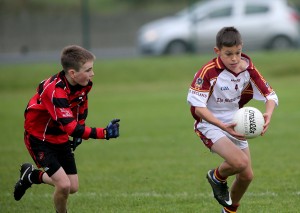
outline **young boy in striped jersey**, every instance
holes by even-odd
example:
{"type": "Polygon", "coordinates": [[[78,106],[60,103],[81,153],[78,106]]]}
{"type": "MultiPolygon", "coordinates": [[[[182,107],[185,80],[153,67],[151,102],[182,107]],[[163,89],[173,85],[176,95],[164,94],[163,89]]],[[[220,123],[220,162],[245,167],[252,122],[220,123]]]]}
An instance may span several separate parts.
{"type": "Polygon", "coordinates": [[[104,139],[117,138],[119,135],[119,119],[112,120],[106,128],[94,128],[86,126],[85,123],[88,113],[88,94],[92,87],[92,77],[94,76],[93,65],[95,57],[91,52],[79,46],[72,45],[64,48],[62,52],[61,59],[62,71],[43,81],[39,85],[35,94],[30,100],[25,111],[25,131],[24,138],[25,144],[29,152],[37,167],[42,169],[35,169],[32,164],[24,163],[21,167],[20,173],[20,178],[15,185],[14,192],[14,197],[16,201],[20,200],[28,188],[33,184],[39,184],[44,183],[55,187],[53,198],[56,212],[63,213],[67,212],[67,200],[69,195],[78,191],[78,178],[75,160],[73,151],[81,143],[82,139],[104,139]],[[69,141],[69,137],[74,139],[69,141]]]}
{"type": "Polygon", "coordinates": [[[222,211],[224,213],[228,212],[232,213],[237,212],[240,201],[252,180],[253,176],[250,153],[247,140],[241,135],[234,131],[232,120],[233,116],[238,109],[242,107],[252,99],[260,100],[264,101],[266,109],[264,115],[265,123],[262,135],[266,133],[271,120],[272,114],[275,107],[278,103],[278,98],[275,92],[258,71],[249,57],[242,53],[242,39],[240,34],[236,28],[232,27],[224,27],[218,33],[216,37],[216,46],[214,50],[217,55],[217,57],[210,61],[199,70],[195,75],[188,93],[187,100],[190,105],[191,113],[195,120],[194,127],[196,133],[200,138],[206,147],[224,159],[224,161],[216,168],[208,171],[207,176],[208,181],[212,188],[216,200],[223,206],[222,211]],[[236,176],[229,192],[226,179],[231,176],[236,176]]]}

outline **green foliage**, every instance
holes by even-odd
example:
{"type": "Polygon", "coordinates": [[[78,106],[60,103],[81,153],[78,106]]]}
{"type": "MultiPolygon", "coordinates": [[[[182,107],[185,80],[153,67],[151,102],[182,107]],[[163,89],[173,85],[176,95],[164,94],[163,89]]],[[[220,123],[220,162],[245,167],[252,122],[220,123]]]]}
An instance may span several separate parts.
{"type": "MultiPolygon", "coordinates": [[[[103,213],[116,212],[126,213],[195,212],[207,213],[219,212],[221,208],[213,198],[205,177],[206,171],[218,165],[222,160],[208,151],[193,132],[193,122],[186,100],[187,91],[195,72],[213,55],[190,55],[182,57],[169,57],[99,61],[95,63],[94,87],[89,96],[90,106],[87,124],[94,126],[104,126],[113,118],[121,118],[121,137],[115,140],[94,140],[84,141],[75,152],[78,168],[80,184],[79,192],[69,198],[69,212],[99,212],[103,213]]],[[[258,68],[276,90],[280,100],[280,106],[276,110],[268,133],[264,136],[250,141],[255,178],[241,204],[240,211],[249,213],[292,212],[299,212],[299,178],[300,172],[298,148],[298,124],[300,113],[297,104],[300,76],[298,59],[300,52],[288,52],[280,53],[263,52],[250,54],[258,68]]],[[[19,202],[14,201],[12,195],[14,183],[18,178],[19,163],[32,161],[23,144],[23,112],[29,98],[33,95],[35,87],[44,78],[61,69],[55,64],[0,65],[0,94],[2,98],[0,116],[2,120],[1,124],[0,175],[0,204],[1,212],[11,213],[16,212],[54,212],[52,198],[53,188],[45,185],[34,185],[19,202]]],[[[253,102],[249,103],[263,110],[263,103],[253,102]]]]}
{"type": "MultiPolygon", "coordinates": [[[[74,12],[80,12],[83,1],[86,1],[92,11],[96,13],[113,13],[122,11],[143,10],[159,10],[176,11],[201,0],[141,0],[75,0],[63,0],[65,1],[57,0],[46,1],[34,0],[0,0],[0,11],[3,13],[12,13],[21,12],[24,10],[28,10],[35,13],[42,13],[45,11],[49,11],[53,10],[62,12],[71,10],[74,12]]],[[[296,0],[288,0],[288,2],[295,7],[299,9],[300,7],[300,3],[296,0]]]]}
{"type": "Polygon", "coordinates": [[[0,11],[7,13],[16,12],[20,12],[24,10],[27,10],[34,13],[42,13],[45,11],[59,11],[63,12],[72,10],[74,12],[80,13],[81,7],[83,3],[87,3],[92,12],[99,13],[113,13],[123,11],[141,9],[145,10],[149,9],[151,10],[156,9],[160,9],[164,8],[168,10],[177,10],[180,8],[182,8],[194,0],[191,0],[188,2],[184,0],[166,0],[162,1],[156,0],[97,0],[63,0],[65,1],[57,0],[48,1],[32,0],[0,0],[0,11]]]}

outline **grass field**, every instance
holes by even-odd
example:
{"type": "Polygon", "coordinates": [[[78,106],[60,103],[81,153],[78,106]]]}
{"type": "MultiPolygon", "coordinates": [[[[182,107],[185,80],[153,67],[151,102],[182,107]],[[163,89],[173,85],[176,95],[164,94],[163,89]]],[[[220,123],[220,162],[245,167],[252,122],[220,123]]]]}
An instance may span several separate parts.
{"type": "MultiPolygon", "coordinates": [[[[186,100],[187,91],[194,74],[212,55],[194,55],[182,57],[171,57],[99,61],[95,63],[94,87],[89,96],[90,103],[89,116],[87,122],[90,126],[104,126],[113,118],[121,118],[121,135],[119,139],[110,141],[98,140],[85,141],[75,152],[80,180],[80,188],[77,194],[70,196],[68,212],[73,213],[159,213],[163,212],[174,213],[205,213],[220,212],[220,207],[213,198],[210,187],[205,178],[207,170],[218,165],[222,160],[208,151],[193,132],[193,122],[186,100]]],[[[275,89],[279,97],[280,105],[276,110],[268,133],[264,136],[250,141],[255,178],[241,204],[240,213],[300,212],[300,184],[299,127],[300,113],[298,103],[300,84],[299,52],[272,53],[266,52],[251,54],[256,66],[260,70],[275,89]]],[[[19,202],[14,201],[12,194],[14,183],[18,180],[20,163],[27,161],[32,162],[23,143],[23,112],[28,100],[41,80],[58,71],[60,67],[54,64],[25,64],[23,65],[0,65],[1,124],[0,175],[0,212],[6,213],[25,212],[54,212],[52,201],[53,188],[45,185],[33,186],[19,202]]],[[[263,109],[263,103],[252,102],[248,104],[263,109]]]]}

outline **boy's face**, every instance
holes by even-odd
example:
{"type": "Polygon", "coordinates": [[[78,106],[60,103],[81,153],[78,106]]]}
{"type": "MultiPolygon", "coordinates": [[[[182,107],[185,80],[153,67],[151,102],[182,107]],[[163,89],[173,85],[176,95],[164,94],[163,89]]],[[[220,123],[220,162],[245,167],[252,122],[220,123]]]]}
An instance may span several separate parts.
{"type": "Polygon", "coordinates": [[[236,46],[228,47],[224,46],[220,49],[219,49],[216,47],[214,48],[215,52],[220,58],[225,66],[230,70],[234,72],[239,72],[240,70],[240,66],[242,49],[242,45],[238,45],[236,46]]]}
{"type": "Polygon", "coordinates": [[[71,70],[70,71],[70,75],[72,80],[71,84],[74,85],[78,84],[82,86],[84,86],[88,85],[89,81],[91,80],[94,75],[93,68],[93,61],[88,61],[81,67],[79,71],[71,70]]]}

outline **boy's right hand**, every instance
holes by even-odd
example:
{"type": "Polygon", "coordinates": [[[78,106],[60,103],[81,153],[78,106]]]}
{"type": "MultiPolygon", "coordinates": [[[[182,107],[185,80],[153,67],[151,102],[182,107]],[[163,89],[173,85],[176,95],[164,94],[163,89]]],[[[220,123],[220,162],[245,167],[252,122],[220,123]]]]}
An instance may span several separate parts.
{"type": "Polygon", "coordinates": [[[234,137],[240,140],[246,140],[245,135],[243,135],[239,133],[237,133],[234,129],[234,128],[236,125],[236,123],[229,123],[231,124],[227,124],[226,123],[225,128],[224,130],[234,137]]]}
{"type": "Polygon", "coordinates": [[[82,143],[82,138],[73,138],[73,140],[69,141],[72,149],[73,149],[74,152],[77,147],[78,146],[82,143]]]}

